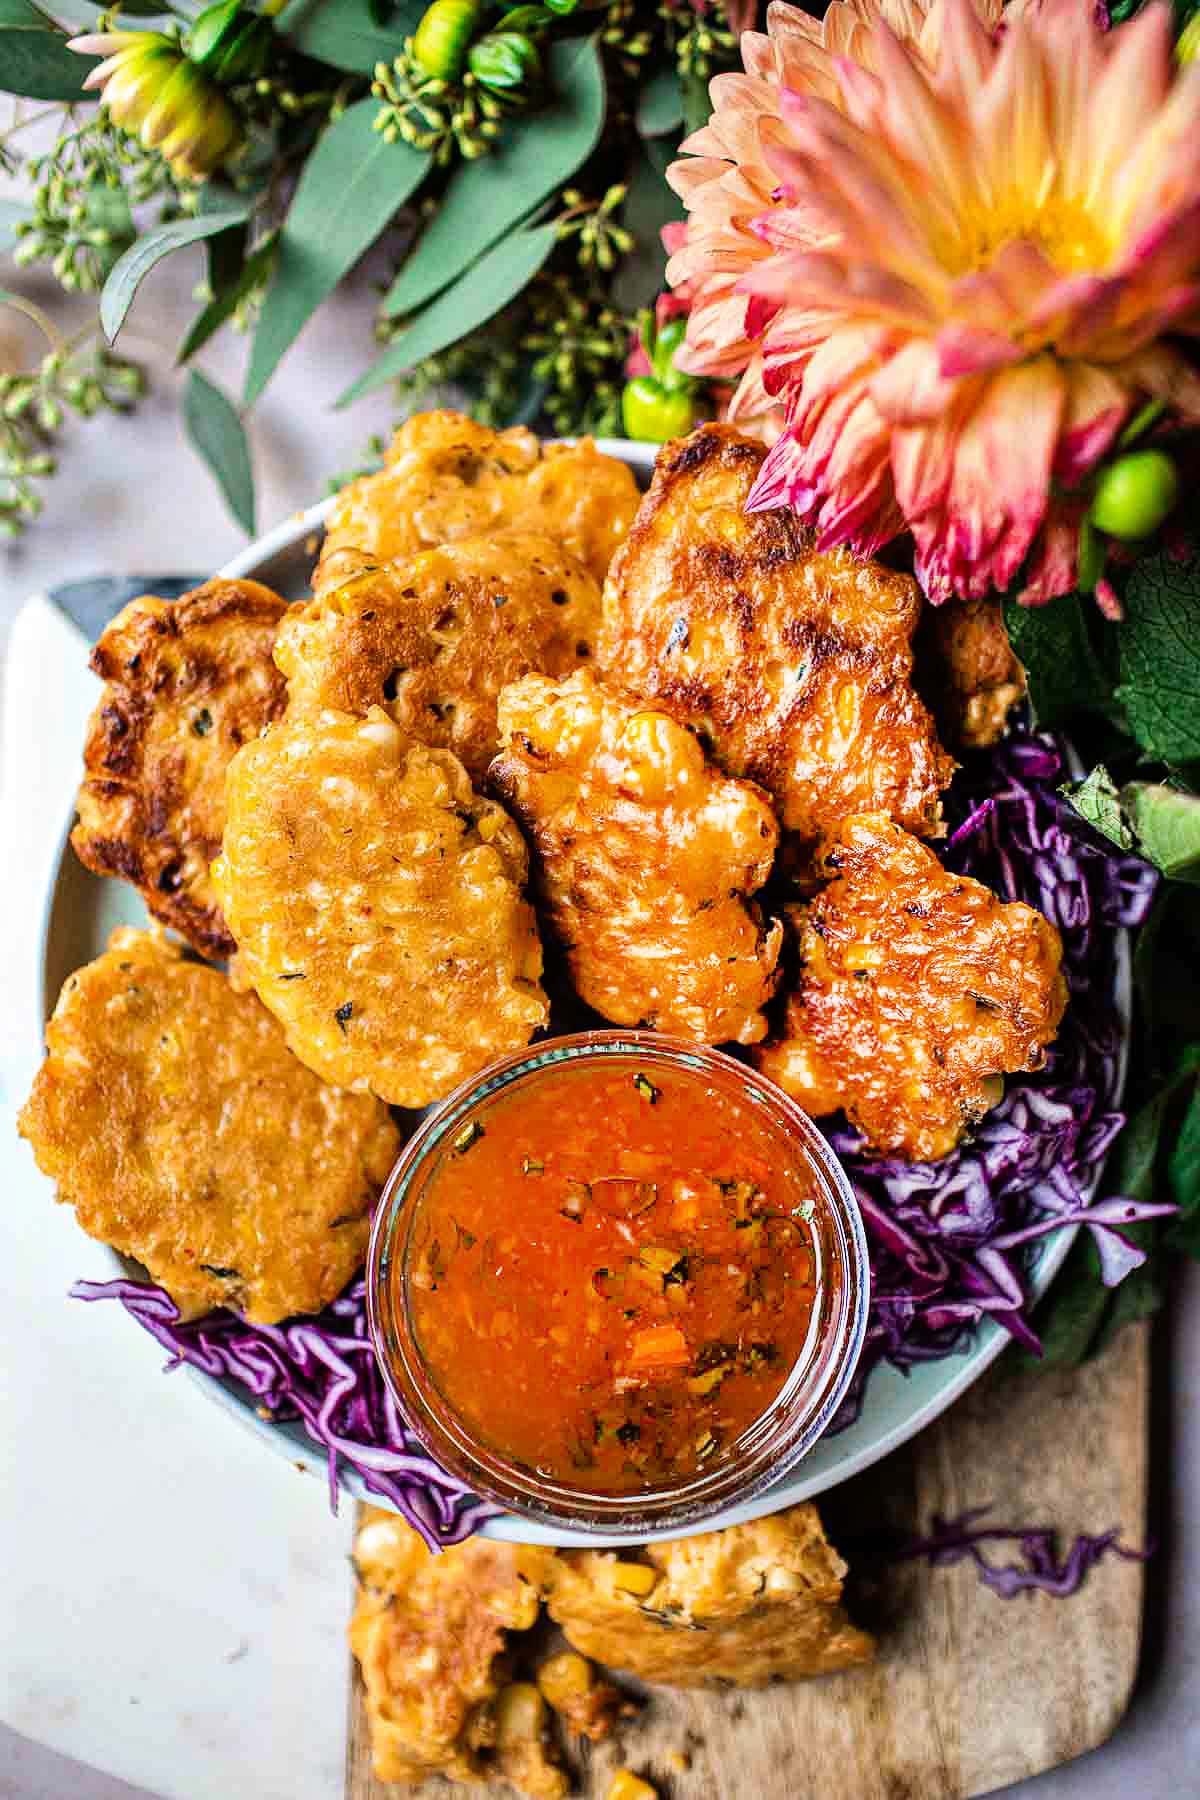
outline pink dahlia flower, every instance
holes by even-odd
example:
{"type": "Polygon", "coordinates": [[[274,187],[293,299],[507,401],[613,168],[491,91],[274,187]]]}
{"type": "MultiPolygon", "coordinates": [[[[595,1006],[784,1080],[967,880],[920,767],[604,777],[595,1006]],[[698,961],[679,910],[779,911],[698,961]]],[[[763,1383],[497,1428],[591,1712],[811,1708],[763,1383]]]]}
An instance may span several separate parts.
{"type": "Polygon", "coordinates": [[[689,363],[702,372],[745,371],[738,401],[783,404],[787,426],[764,465],[751,506],[791,505],[830,545],[845,542],[868,554],[904,528],[914,533],[918,575],[933,600],[1019,588],[1024,601],[1038,603],[1074,587],[1083,483],[1145,400],[1167,400],[1175,417],[1200,420],[1200,381],[1176,340],[1200,331],[1200,67],[1174,73],[1168,7],[1155,1],[1130,23],[1106,34],[1086,0],[1044,0],[993,28],[968,0],[943,0],[902,37],[883,20],[848,25],[847,53],[831,61],[810,20],[772,6],[770,37],[744,39],[747,74],[714,81],[714,120],[685,145],[694,159],[674,166],[672,180],[692,208],[686,249],[667,272],[695,283],[689,363]]]}

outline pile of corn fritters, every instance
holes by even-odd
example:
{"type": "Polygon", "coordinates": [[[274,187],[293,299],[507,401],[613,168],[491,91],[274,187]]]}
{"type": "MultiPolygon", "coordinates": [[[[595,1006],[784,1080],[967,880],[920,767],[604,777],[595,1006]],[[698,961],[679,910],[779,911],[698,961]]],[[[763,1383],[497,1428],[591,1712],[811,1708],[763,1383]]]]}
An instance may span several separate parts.
{"type": "Polygon", "coordinates": [[[334,503],[309,601],[290,605],[255,581],[214,580],[179,600],[137,599],[107,628],[92,657],[104,687],[87,738],[74,847],[89,868],[133,882],[156,920],[184,942],[126,930],[63,990],[21,1128],[86,1230],[142,1261],[188,1317],[223,1303],[262,1323],[322,1308],[360,1265],[370,1208],[401,1139],[388,1107],[422,1108],[550,1023],[542,944],[592,1014],[699,1042],[741,1045],[814,1115],[842,1110],[874,1149],[923,1161],[944,1155],[999,1096],[1005,1072],[1038,1068],[1066,1005],[1057,932],[1037,912],[948,873],[925,841],[943,835],[941,797],[956,768],[938,733],[970,745],[999,732],[1021,677],[994,613],[932,622],[910,577],[838,550],[823,552],[787,511],[745,512],[763,449],[720,424],[665,446],[644,498],[627,467],[591,445],[543,445],[523,428],[496,433],[450,411],[414,416],[397,433],[382,472],[353,483],[334,503]],[[231,958],[227,974],[192,957],[231,958]]]}
{"type": "MultiPolygon", "coordinates": [[[[664,448],[644,498],[627,467],[586,443],[559,447],[442,412],[415,416],[397,434],[382,472],[354,483],[334,503],[309,601],[291,605],[256,582],[215,579],[177,601],[137,599],[107,628],[92,657],[104,687],[88,733],[73,847],[88,868],[133,882],[157,924],[124,930],[64,987],[20,1127],[84,1229],[144,1264],[187,1319],[223,1305],[260,1324],[321,1310],[361,1269],[372,1208],[404,1135],[391,1108],[422,1108],[551,1023],[543,957],[581,1015],[739,1047],[816,1116],[842,1111],[875,1149],[920,1160],[943,1156],[999,1096],[1005,1072],[1038,1068],[1066,1005],[1058,934],[1040,914],[947,871],[932,850],[957,749],[991,741],[1022,689],[996,609],[931,617],[910,577],[816,545],[788,513],[744,511],[764,451],[725,426],[707,426],[664,448]]],[[[368,1511],[355,1547],[360,1586],[352,1630],[382,1780],[501,1778],[535,1799],[556,1800],[570,1785],[547,1724],[599,1741],[630,1704],[587,1659],[654,1681],[751,1683],[854,1666],[874,1650],[839,1607],[844,1570],[811,1507],[626,1557],[467,1541],[435,1559],[399,1517],[368,1511]],[[518,1681],[508,1635],[536,1627],[544,1609],[569,1642],[518,1681]]]]}

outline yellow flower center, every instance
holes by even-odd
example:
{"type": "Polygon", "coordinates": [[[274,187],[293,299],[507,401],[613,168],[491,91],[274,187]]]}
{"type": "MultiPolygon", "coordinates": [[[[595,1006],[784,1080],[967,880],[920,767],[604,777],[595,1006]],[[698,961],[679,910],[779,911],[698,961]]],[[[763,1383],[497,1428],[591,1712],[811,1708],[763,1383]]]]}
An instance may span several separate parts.
{"type": "Polygon", "coordinates": [[[1014,241],[1024,240],[1038,247],[1063,274],[1105,268],[1114,248],[1110,238],[1079,199],[1052,194],[1042,196],[1014,190],[993,204],[978,204],[959,219],[957,233],[938,245],[940,259],[955,278],[990,266],[999,251],[1014,241]]]}

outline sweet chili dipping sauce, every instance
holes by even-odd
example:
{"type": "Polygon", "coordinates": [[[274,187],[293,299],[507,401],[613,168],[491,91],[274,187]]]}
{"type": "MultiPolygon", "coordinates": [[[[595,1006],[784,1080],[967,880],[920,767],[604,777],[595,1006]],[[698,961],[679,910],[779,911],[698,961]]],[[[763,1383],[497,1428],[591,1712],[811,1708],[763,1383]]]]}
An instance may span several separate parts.
{"type": "Polygon", "coordinates": [[[740,1435],[771,1408],[811,1341],[819,1290],[827,1301],[842,1275],[815,1223],[822,1196],[810,1162],[748,1096],[696,1073],[622,1057],[555,1069],[504,1095],[448,1136],[414,1206],[404,1255],[389,1279],[406,1282],[410,1333],[433,1386],[470,1434],[542,1478],[602,1495],[633,1495],[691,1480],[729,1455],[740,1435]]]}

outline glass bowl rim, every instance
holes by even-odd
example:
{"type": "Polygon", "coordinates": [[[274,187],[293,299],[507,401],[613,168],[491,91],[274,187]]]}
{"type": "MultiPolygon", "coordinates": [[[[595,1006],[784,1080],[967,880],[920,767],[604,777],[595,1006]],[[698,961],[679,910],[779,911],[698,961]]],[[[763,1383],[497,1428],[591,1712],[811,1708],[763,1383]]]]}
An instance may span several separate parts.
{"type": "Polygon", "coordinates": [[[641,1029],[608,1028],[558,1035],[510,1053],[468,1078],[425,1116],[390,1170],[374,1214],[366,1269],[368,1330],[383,1378],[408,1430],[454,1479],[515,1515],[541,1527],[600,1536],[644,1530],[654,1534],[702,1528],[705,1521],[758,1495],[793,1469],[826,1430],[847,1393],[865,1343],[871,1280],[866,1233],[857,1199],[838,1158],[808,1115],[778,1085],[754,1068],[721,1050],[641,1029]],[[747,1471],[741,1458],[675,1486],[632,1495],[608,1496],[554,1485],[507,1460],[500,1475],[493,1470],[501,1455],[483,1447],[439,1394],[441,1416],[428,1399],[431,1377],[423,1387],[404,1356],[404,1334],[394,1331],[389,1277],[411,1185],[426,1160],[464,1119],[504,1092],[551,1069],[621,1055],[733,1080],[756,1104],[769,1108],[769,1125],[796,1135],[821,1185],[843,1273],[832,1325],[808,1362],[799,1359],[772,1409],[742,1435],[763,1430],[769,1442],[759,1445],[747,1471]],[[393,1359],[388,1335],[396,1339],[398,1355],[393,1359]]]}

